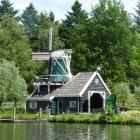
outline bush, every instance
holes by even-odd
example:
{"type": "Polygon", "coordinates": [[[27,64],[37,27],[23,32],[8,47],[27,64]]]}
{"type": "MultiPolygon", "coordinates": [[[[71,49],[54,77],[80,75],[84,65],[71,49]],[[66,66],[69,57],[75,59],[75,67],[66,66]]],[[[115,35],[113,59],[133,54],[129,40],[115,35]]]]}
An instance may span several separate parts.
{"type": "Polygon", "coordinates": [[[112,106],[107,106],[105,110],[105,113],[101,115],[103,116],[100,117],[100,121],[106,123],[112,123],[115,116],[115,114],[114,110],[112,106]]]}
{"type": "Polygon", "coordinates": [[[16,111],[16,114],[21,114],[25,113],[25,107],[15,107],[16,111]]]}
{"type": "Polygon", "coordinates": [[[20,114],[23,113],[21,114],[25,113],[25,108],[23,107],[17,107],[7,106],[3,106],[1,107],[0,108],[0,114],[2,114],[13,113],[13,109],[15,108],[16,110],[16,114],[20,114]]]}

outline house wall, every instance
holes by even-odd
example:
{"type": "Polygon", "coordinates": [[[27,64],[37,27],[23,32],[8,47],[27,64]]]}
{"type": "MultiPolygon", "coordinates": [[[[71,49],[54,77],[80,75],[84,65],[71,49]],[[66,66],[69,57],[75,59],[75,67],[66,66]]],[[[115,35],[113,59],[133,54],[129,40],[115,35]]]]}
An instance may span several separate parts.
{"type": "Polygon", "coordinates": [[[105,92],[106,96],[105,94],[106,98],[110,95],[107,90],[106,88],[100,79],[98,75],[97,74],[90,84],[86,90],[83,94],[81,98],[80,107],[80,112],[88,112],[88,91],[96,91],[105,92]]]}
{"type": "Polygon", "coordinates": [[[68,111],[72,112],[76,112],[74,113],[78,112],[78,110],[79,104],[78,106],[79,102],[79,97],[58,97],[53,100],[57,102],[57,109],[58,107],[58,102],[61,102],[62,100],[63,104],[63,112],[68,112],[68,111]],[[76,101],[76,107],[70,107],[70,101],[76,101]]]}
{"type": "Polygon", "coordinates": [[[40,108],[45,111],[46,109],[49,105],[50,104],[49,101],[34,101],[37,102],[37,108],[35,109],[31,109],[29,106],[29,105],[31,101],[27,101],[26,104],[26,111],[29,112],[35,113],[39,111],[40,108]]]}

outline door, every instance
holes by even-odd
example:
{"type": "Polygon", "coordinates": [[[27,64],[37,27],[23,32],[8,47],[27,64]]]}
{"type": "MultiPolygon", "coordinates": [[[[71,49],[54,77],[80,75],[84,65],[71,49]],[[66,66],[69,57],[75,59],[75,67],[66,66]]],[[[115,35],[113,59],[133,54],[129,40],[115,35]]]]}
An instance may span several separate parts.
{"type": "Polygon", "coordinates": [[[116,94],[111,94],[106,100],[106,106],[110,106],[111,105],[115,110],[116,106],[116,94]]]}
{"type": "Polygon", "coordinates": [[[57,114],[57,102],[53,101],[51,103],[51,114],[53,115],[57,114]]]}
{"type": "Polygon", "coordinates": [[[91,107],[91,109],[99,109],[103,108],[103,100],[100,94],[98,93],[94,93],[91,97],[90,101],[91,107]]]}
{"type": "Polygon", "coordinates": [[[58,103],[58,114],[62,114],[63,112],[63,103],[64,102],[60,101],[58,103]]]}

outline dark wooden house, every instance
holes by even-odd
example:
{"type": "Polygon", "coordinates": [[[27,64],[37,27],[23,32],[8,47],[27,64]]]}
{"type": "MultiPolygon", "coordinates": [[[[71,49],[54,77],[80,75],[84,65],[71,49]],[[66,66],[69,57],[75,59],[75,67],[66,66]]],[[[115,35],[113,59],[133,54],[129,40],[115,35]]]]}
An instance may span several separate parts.
{"type": "Polygon", "coordinates": [[[48,70],[49,72],[47,76],[46,75],[38,76],[37,79],[40,80],[35,83],[37,87],[35,91],[26,99],[26,104],[27,112],[38,112],[40,108],[43,110],[51,109],[51,114],[58,114],[69,111],[77,113],[82,112],[89,112],[93,111],[97,109],[104,109],[106,105],[113,105],[115,108],[115,97],[110,91],[103,80],[98,72],[98,68],[95,72],[85,72],[79,73],[75,76],[72,76],[71,72],[70,67],[71,56],[72,50],[64,50],[52,51],[52,27],[50,30],[50,35],[49,52],[40,52],[32,53],[32,59],[35,60],[44,60],[49,61],[49,68],[48,70]]]}
{"type": "Polygon", "coordinates": [[[27,112],[35,112],[39,111],[39,107],[40,108],[45,111],[48,108],[52,109],[51,110],[51,114],[59,114],[65,112],[72,112],[76,113],[83,112],[92,112],[97,109],[103,109],[108,105],[113,105],[115,108],[116,99],[114,94],[112,94],[98,72],[99,71],[94,71],[96,72],[83,72],[79,73],[75,76],[72,78],[65,84],[50,83],[46,85],[42,84],[28,97],[27,96],[26,102],[27,112]]]}

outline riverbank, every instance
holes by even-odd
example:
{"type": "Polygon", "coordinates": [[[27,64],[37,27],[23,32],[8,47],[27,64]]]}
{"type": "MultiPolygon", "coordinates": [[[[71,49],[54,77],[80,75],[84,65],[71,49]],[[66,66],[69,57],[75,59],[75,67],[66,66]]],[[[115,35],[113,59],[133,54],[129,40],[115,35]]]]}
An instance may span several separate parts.
{"type": "Polygon", "coordinates": [[[121,114],[112,116],[113,117],[102,114],[84,114],[86,113],[78,115],[70,114],[66,114],[58,115],[54,116],[49,119],[50,122],[56,122],[73,123],[83,123],[104,124],[135,124],[140,125],[140,112],[138,111],[132,111],[128,112],[122,112],[121,114]]]}
{"type": "Polygon", "coordinates": [[[128,111],[126,112],[122,112],[121,114],[117,115],[103,114],[97,113],[99,114],[91,114],[87,113],[75,114],[69,113],[58,115],[47,116],[49,115],[47,114],[26,114],[28,113],[21,114],[17,114],[15,118],[16,119],[14,119],[12,114],[1,114],[0,117],[0,122],[51,122],[68,123],[82,123],[99,124],[133,124],[140,125],[140,111],[128,111]]]}

